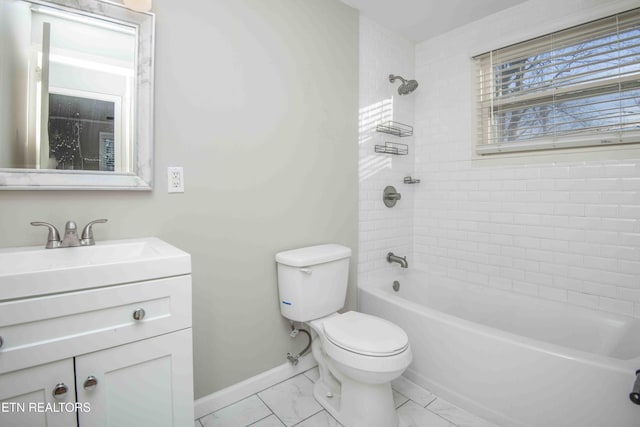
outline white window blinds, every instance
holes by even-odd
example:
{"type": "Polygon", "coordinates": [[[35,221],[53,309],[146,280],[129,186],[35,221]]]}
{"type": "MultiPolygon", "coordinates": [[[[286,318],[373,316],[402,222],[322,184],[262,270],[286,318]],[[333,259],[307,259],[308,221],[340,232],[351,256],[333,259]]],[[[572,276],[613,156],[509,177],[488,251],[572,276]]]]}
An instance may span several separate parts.
{"type": "Polygon", "coordinates": [[[482,154],[633,142],[640,142],[640,8],[486,53],[474,58],[477,66],[478,153],[482,154]]]}

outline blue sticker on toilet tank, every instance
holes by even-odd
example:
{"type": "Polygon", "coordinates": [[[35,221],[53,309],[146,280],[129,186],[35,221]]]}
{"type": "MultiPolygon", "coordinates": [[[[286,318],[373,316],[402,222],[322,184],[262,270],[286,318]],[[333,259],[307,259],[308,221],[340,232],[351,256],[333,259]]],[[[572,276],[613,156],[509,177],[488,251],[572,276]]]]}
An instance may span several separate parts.
{"type": "Polygon", "coordinates": [[[291,306],[289,305],[293,305],[289,302],[287,301],[282,301],[283,304],[291,306]]]}

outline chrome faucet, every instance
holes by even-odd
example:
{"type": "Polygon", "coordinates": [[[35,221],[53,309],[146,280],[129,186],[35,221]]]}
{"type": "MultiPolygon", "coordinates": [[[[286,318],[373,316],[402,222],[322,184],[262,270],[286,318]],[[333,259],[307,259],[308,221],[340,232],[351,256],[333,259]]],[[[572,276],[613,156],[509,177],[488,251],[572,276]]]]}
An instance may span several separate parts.
{"type": "Polygon", "coordinates": [[[72,220],[66,221],[64,236],[60,245],[60,247],[75,247],[80,246],[80,240],[77,233],[77,224],[72,220]]]}
{"type": "Polygon", "coordinates": [[[93,235],[92,226],[97,223],[106,223],[108,219],[98,219],[88,223],[83,229],[80,237],[78,237],[77,226],[75,222],[71,220],[66,222],[64,236],[61,240],[59,231],[51,224],[44,222],[31,222],[31,225],[36,226],[44,226],[48,227],[49,231],[45,248],[47,249],[95,245],[95,241],[93,235]]]}
{"type": "Polygon", "coordinates": [[[400,257],[395,255],[391,252],[390,251],[387,255],[387,262],[392,263],[394,262],[399,263],[402,268],[408,268],[408,263],[406,259],[406,255],[405,257],[400,257]]]}

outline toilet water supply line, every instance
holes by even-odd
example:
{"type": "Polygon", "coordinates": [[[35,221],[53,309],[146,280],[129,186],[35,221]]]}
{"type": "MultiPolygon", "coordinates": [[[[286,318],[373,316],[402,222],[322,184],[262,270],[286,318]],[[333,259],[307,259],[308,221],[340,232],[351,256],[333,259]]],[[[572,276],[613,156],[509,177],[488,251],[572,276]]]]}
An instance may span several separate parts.
{"type": "Polygon", "coordinates": [[[312,343],[312,339],[311,335],[307,330],[303,329],[296,329],[293,321],[291,321],[291,327],[290,338],[294,338],[301,332],[307,335],[308,339],[308,343],[306,347],[294,357],[291,353],[287,353],[287,360],[294,366],[298,365],[298,361],[301,356],[308,351],[312,343]]]}

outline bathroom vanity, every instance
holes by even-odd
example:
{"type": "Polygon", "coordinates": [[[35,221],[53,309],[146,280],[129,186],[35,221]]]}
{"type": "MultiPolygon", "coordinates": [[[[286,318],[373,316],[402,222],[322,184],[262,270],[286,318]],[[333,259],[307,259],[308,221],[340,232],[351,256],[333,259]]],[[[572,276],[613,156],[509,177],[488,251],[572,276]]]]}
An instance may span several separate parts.
{"type": "Polygon", "coordinates": [[[142,426],[188,426],[193,424],[192,321],[191,310],[191,262],[188,254],[157,238],[99,242],[95,246],[59,249],[29,248],[0,249],[0,423],[3,427],[142,426]]]}

